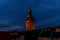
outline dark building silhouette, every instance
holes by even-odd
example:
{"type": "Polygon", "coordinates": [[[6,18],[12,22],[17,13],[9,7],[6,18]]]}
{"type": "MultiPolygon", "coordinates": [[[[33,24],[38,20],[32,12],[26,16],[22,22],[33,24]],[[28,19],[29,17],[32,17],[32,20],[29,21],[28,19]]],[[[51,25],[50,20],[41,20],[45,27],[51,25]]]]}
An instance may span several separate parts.
{"type": "Polygon", "coordinates": [[[0,31],[0,40],[10,40],[10,36],[8,32],[4,32],[0,31]]]}

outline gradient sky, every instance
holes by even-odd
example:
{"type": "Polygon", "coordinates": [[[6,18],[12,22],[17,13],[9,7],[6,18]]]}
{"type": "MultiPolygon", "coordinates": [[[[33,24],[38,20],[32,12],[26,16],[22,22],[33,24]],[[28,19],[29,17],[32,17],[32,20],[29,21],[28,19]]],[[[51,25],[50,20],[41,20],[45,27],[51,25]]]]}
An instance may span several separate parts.
{"type": "Polygon", "coordinates": [[[36,29],[44,28],[49,27],[51,27],[60,26],[60,0],[0,0],[0,31],[14,30],[25,31],[25,20],[27,16],[28,12],[28,9],[31,4],[32,11],[32,14],[35,19],[35,25],[36,29]]]}

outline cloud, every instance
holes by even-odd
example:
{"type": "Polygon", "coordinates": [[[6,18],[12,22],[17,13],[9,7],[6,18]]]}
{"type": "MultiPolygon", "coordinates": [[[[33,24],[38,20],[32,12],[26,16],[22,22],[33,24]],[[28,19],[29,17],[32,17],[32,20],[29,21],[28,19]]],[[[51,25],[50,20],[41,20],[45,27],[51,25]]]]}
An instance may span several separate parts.
{"type": "Polygon", "coordinates": [[[25,27],[19,26],[12,26],[10,27],[0,28],[0,31],[11,31],[20,29],[21,30],[25,29],[25,27]]]}
{"type": "Polygon", "coordinates": [[[0,24],[6,25],[11,23],[10,22],[10,21],[6,19],[2,20],[1,18],[0,20],[0,24]]]}
{"type": "Polygon", "coordinates": [[[37,24],[37,27],[41,27],[41,28],[49,26],[47,27],[53,27],[60,26],[60,16],[57,16],[44,20],[37,22],[36,26],[37,24]]]}
{"type": "Polygon", "coordinates": [[[6,1],[4,0],[0,0],[0,3],[4,3],[6,1]]]}
{"type": "Polygon", "coordinates": [[[9,29],[13,30],[16,29],[24,29],[26,27],[18,26],[13,26],[9,29]]]}

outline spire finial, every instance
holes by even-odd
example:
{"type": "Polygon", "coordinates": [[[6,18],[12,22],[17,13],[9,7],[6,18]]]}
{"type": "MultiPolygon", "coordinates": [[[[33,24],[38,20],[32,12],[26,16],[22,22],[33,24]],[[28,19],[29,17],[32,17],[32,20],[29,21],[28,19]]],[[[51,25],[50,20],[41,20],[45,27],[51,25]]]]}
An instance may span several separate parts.
{"type": "Polygon", "coordinates": [[[34,20],[34,18],[32,16],[32,10],[30,6],[28,9],[28,15],[26,21],[29,19],[34,20]]]}
{"type": "Polygon", "coordinates": [[[28,14],[31,18],[32,14],[31,15],[32,12],[31,7],[29,7],[28,10],[28,14]]]}

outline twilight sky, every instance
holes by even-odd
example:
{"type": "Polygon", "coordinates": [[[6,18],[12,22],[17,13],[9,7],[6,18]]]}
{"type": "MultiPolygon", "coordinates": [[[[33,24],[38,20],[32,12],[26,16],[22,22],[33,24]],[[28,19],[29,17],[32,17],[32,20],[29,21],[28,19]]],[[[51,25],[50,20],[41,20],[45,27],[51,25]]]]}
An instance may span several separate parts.
{"type": "Polygon", "coordinates": [[[60,0],[0,0],[0,31],[14,30],[23,31],[25,31],[25,20],[27,16],[28,12],[28,9],[31,4],[32,11],[32,14],[35,19],[35,25],[36,29],[44,28],[49,27],[51,27],[60,26],[60,0]]]}

